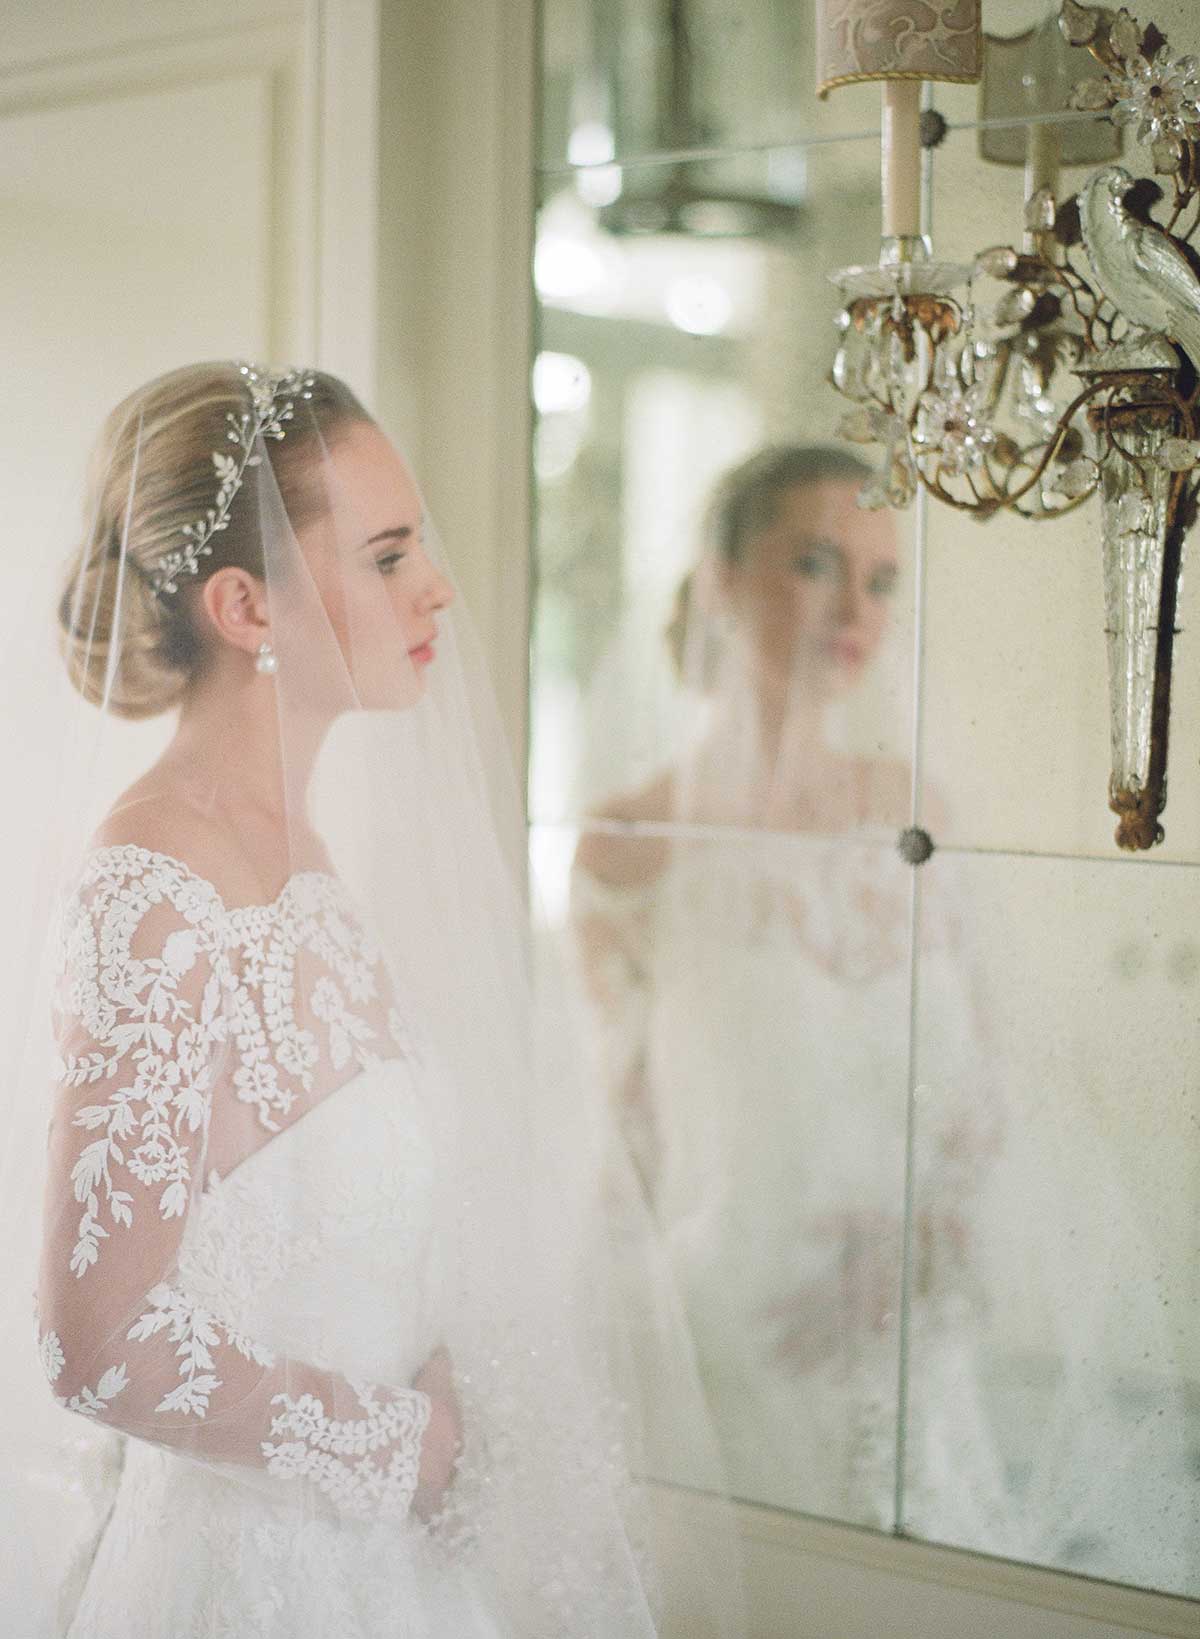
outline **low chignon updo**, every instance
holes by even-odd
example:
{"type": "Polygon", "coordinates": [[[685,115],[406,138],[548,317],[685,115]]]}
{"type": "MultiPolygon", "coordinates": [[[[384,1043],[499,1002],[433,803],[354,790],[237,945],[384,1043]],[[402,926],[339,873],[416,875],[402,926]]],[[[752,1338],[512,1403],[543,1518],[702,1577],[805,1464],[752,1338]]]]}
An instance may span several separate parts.
{"type": "MultiPolygon", "coordinates": [[[[207,651],[196,616],[196,588],[219,568],[239,567],[260,578],[264,572],[254,515],[243,492],[234,495],[226,527],[211,537],[212,553],[200,558],[197,575],[182,578],[177,592],[157,595],[150,582],[151,569],[163,554],[181,545],[183,526],[196,523],[214,505],[219,484],[212,458],[214,450],[229,451],[227,411],[239,416],[250,407],[249,390],[236,362],[214,361],[178,368],[156,378],[123,399],[106,418],[89,463],[84,515],[91,533],[68,561],[58,606],[59,645],[73,684],[86,699],[132,720],[162,713],[177,706],[204,664],[207,651]],[[126,539],[126,571],[117,594],[123,535],[126,539]],[[120,618],[119,644],[113,662],[114,621],[120,618]]],[[[273,473],[294,531],[299,531],[317,515],[322,504],[319,487],[305,481],[312,447],[319,437],[328,445],[353,424],[373,421],[351,390],[338,377],[312,370],[312,395],[282,440],[264,439],[273,473]]]]}

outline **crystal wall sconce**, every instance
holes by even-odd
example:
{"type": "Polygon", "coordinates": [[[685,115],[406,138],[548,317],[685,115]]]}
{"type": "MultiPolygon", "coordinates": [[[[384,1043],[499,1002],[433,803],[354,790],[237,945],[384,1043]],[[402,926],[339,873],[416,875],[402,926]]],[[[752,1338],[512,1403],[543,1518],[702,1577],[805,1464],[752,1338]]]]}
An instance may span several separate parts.
{"type": "MultiPolygon", "coordinates": [[[[862,496],[863,505],[905,507],[920,488],[936,500],[983,520],[1005,510],[1035,521],[1058,517],[1098,494],[1101,507],[1112,756],[1109,796],[1121,848],[1148,849],[1163,837],[1172,655],[1183,538],[1195,515],[1200,466],[1200,261],[1190,246],[1200,224],[1200,62],[1173,55],[1162,32],[1129,14],[1065,0],[1057,19],[1017,41],[987,41],[987,56],[1001,71],[983,75],[1001,101],[1026,91],[1074,84],[1069,105],[1108,119],[1010,127],[1006,138],[1024,142],[1027,190],[1023,243],[983,249],[968,266],[935,262],[919,227],[918,79],[979,79],[982,54],[977,0],[932,12],[911,0],[825,0],[819,8],[818,90],[866,77],[883,80],[884,229],[879,265],[841,269],[830,276],[846,298],[831,382],[854,406],[840,425],[843,437],[883,448],[881,468],[862,496]],[[1138,181],[1123,167],[1104,163],[1076,195],[1056,201],[1059,166],[1115,159],[1122,127],[1148,148],[1154,177],[1138,181]]],[[[1019,155],[987,149],[983,157],[1010,163],[1019,155]]]]}

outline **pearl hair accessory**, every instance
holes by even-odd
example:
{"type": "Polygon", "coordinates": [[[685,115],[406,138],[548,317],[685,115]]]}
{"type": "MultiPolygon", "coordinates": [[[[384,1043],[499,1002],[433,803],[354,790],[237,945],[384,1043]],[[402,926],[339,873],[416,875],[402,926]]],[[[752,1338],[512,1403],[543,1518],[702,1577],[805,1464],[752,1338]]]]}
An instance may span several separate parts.
{"type": "Polygon", "coordinates": [[[272,675],[276,673],[278,668],[278,659],[269,641],[264,640],[259,646],[254,663],[256,671],[263,675],[272,675]]]}
{"type": "Polygon", "coordinates": [[[282,439],[285,435],[284,423],[293,418],[295,398],[311,399],[314,376],[302,368],[275,373],[264,367],[239,361],[238,367],[251,396],[252,409],[238,416],[231,410],[225,416],[230,425],[226,437],[240,448],[241,458],[220,450],[212,451],[212,460],[220,482],[215,507],[209,508],[204,518],[183,527],[184,545],[161,556],[150,566],[149,581],[156,596],[177,592],[181,575],[197,573],[199,558],[212,552],[211,537],[226,528],[232,499],[241,486],[247,467],[259,465],[262,457],[252,452],[258,436],[282,439]]]}

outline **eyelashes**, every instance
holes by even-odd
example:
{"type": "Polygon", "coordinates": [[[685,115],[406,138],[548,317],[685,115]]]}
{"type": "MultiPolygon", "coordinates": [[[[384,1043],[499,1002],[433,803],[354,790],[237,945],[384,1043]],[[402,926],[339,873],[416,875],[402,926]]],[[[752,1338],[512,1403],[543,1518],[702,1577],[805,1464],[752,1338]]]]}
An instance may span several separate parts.
{"type": "MultiPolygon", "coordinates": [[[[394,573],[401,562],[410,556],[409,550],[395,550],[379,557],[375,560],[380,573],[384,575],[389,575],[394,573]]],[[[424,552],[425,546],[425,538],[423,534],[416,538],[415,546],[419,551],[424,552]]]]}
{"type": "MultiPolygon", "coordinates": [[[[818,580],[830,578],[841,573],[839,565],[831,557],[821,554],[803,554],[792,561],[793,570],[808,579],[818,580]]],[[[898,577],[894,571],[885,571],[872,577],[866,588],[868,595],[881,600],[889,598],[895,593],[898,577]]]]}

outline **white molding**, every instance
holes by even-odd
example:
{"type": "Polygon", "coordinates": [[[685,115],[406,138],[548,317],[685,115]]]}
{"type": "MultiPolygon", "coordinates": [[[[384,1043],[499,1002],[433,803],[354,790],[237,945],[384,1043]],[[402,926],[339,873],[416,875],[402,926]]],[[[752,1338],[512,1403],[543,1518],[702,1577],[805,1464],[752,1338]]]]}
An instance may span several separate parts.
{"type": "Polygon", "coordinates": [[[377,387],[377,296],[378,278],[380,30],[379,0],[315,0],[312,33],[318,44],[315,108],[320,136],[315,194],[321,205],[316,239],[319,270],[314,359],[317,364],[344,377],[368,406],[374,406],[377,387]]]}
{"type": "Polygon", "coordinates": [[[116,49],[0,67],[0,112],[8,114],[60,106],[189,84],[195,78],[214,79],[234,71],[279,70],[291,65],[304,32],[304,19],[299,15],[290,21],[250,22],[238,28],[126,45],[116,49]]]}
{"type": "Polygon", "coordinates": [[[316,253],[318,113],[314,84],[316,55],[310,26],[300,10],[288,21],[248,22],[242,27],[96,51],[0,70],[0,116],[6,117],[258,74],[268,80],[272,108],[271,209],[270,352],[276,361],[313,357],[317,336],[318,289],[325,276],[316,253]]]}
{"type": "Polygon", "coordinates": [[[155,0],[152,11],[143,0],[53,0],[53,4],[8,8],[0,41],[0,78],[98,62],[107,64],[121,57],[174,44],[190,47],[202,42],[220,43],[258,28],[280,25],[293,27],[304,21],[306,0],[203,0],[199,8],[194,0],[155,0]]]}
{"type": "Polygon", "coordinates": [[[534,118],[536,85],[535,0],[442,0],[435,6],[410,3],[388,8],[383,31],[384,121],[382,253],[380,411],[384,423],[410,452],[481,644],[499,701],[511,756],[523,778],[527,718],[531,499],[530,351],[532,344],[531,263],[535,169],[534,118]]]}
{"type": "Polygon", "coordinates": [[[497,550],[493,627],[494,679],[521,778],[523,802],[528,751],[529,673],[534,516],[532,470],[533,412],[530,386],[535,327],[532,271],[535,226],[537,10],[534,0],[506,0],[501,9],[504,23],[498,106],[498,159],[500,207],[496,248],[496,311],[510,317],[497,331],[497,430],[500,443],[494,491],[497,550]]]}
{"type": "Polygon", "coordinates": [[[854,1571],[857,1596],[875,1609],[862,1628],[846,1625],[837,1639],[860,1633],[908,1639],[935,1632],[933,1600],[956,1610],[956,1595],[995,1603],[989,1639],[1011,1631],[1052,1639],[1062,1634],[1112,1639],[1116,1636],[1161,1635],[1174,1639],[1193,1639],[1200,1630],[1200,1602],[1086,1578],[765,1507],[725,1503],[696,1492],[656,1484],[656,1505],[702,1539],[706,1531],[728,1530],[731,1511],[747,1550],[752,1629],[757,1639],[778,1633],[780,1639],[806,1639],[809,1634],[825,1636],[824,1629],[807,1627],[813,1567],[824,1566],[833,1581],[854,1571]],[[914,1584],[929,1591],[928,1628],[917,1632],[904,1627],[898,1612],[898,1592],[905,1590],[911,1603],[914,1584]],[[764,1621],[762,1612],[781,1613],[778,1627],[764,1621]],[[1005,1623],[1005,1607],[1011,1607],[1011,1627],[1005,1623]],[[1064,1620],[1051,1626],[1050,1612],[1064,1620]]]}

